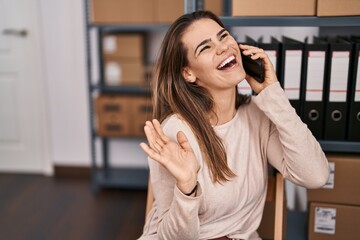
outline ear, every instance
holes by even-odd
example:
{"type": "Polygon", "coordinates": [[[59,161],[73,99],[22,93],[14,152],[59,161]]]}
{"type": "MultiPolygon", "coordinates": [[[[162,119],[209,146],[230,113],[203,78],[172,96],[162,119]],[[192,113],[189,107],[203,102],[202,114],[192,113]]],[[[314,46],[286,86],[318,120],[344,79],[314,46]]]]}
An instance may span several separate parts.
{"type": "Polygon", "coordinates": [[[184,67],[182,70],[182,74],[185,80],[190,83],[194,83],[196,81],[196,77],[189,67],[184,67]]]}

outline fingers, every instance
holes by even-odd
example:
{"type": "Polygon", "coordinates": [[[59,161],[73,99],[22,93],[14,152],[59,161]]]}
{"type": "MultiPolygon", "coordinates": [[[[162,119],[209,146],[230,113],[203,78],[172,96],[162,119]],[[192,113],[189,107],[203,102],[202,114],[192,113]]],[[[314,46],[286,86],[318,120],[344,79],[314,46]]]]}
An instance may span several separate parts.
{"type": "Polygon", "coordinates": [[[155,119],[151,121],[146,121],[144,128],[145,133],[148,141],[149,147],[154,151],[158,153],[160,153],[165,145],[171,140],[164,134],[164,133],[161,128],[161,126],[158,120],[155,119]]]}
{"type": "Polygon", "coordinates": [[[161,159],[161,155],[157,152],[155,151],[146,144],[144,143],[140,143],[140,146],[145,153],[152,159],[156,161],[161,163],[162,157],[161,159]]]}
{"type": "Polygon", "coordinates": [[[239,44],[239,48],[243,50],[249,49],[254,47],[254,46],[243,44],[239,44]]]}
{"type": "Polygon", "coordinates": [[[260,48],[250,45],[239,44],[239,47],[245,55],[254,54],[258,52],[264,52],[264,50],[260,48]]]}
{"type": "Polygon", "coordinates": [[[156,133],[153,128],[152,125],[147,122],[144,128],[144,131],[148,141],[150,148],[158,152],[161,150],[161,146],[157,143],[156,133]]]}
{"type": "Polygon", "coordinates": [[[255,60],[259,58],[264,59],[268,58],[267,57],[267,54],[265,53],[263,49],[255,47],[251,47],[247,49],[242,52],[245,55],[250,55],[253,60],[255,60]]]}
{"type": "Polygon", "coordinates": [[[155,118],[152,122],[156,132],[160,138],[163,143],[165,144],[169,142],[170,140],[164,133],[162,130],[161,126],[158,120],[156,119],[155,118]]]}
{"type": "Polygon", "coordinates": [[[243,54],[246,55],[251,55],[251,58],[255,60],[262,56],[265,57],[267,56],[263,49],[253,46],[249,45],[245,45],[241,44],[239,46],[242,51],[243,54]]]}
{"type": "Polygon", "coordinates": [[[177,134],[177,138],[178,142],[183,149],[188,150],[192,150],[192,149],[185,134],[181,131],[180,130],[177,134]]]}
{"type": "Polygon", "coordinates": [[[250,56],[251,59],[256,60],[258,59],[262,61],[265,74],[265,81],[261,83],[257,82],[253,77],[247,74],[246,79],[250,85],[253,90],[257,93],[259,93],[265,88],[269,85],[278,81],[274,67],[270,59],[267,54],[263,49],[253,46],[240,44],[239,47],[241,50],[242,54],[249,56],[250,56]]]}
{"type": "Polygon", "coordinates": [[[255,60],[257,59],[261,59],[264,63],[265,72],[266,71],[273,71],[274,73],[274,68],[272,63],[269,58],[267,54],[263,49],[253,46],[240,44],[239,46],[243,51],[241,52],[245,55],[251,55],[251,59],[255,60]]]}

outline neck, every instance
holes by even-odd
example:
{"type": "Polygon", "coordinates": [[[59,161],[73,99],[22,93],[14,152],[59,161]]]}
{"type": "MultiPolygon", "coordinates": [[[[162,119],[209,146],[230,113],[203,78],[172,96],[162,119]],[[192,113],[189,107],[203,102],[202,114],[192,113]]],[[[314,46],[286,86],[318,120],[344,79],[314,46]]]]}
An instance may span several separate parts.
{"type": "Polygon", "coordinates": [[[213,95],[214,100],[215,104],[214,111],[209,114],[209,118],[211,125],[216,126],[216,125],[220,125],[230,121],[235,115],[236,114],[235,103],[235,95],[234,91],[229,92],[228,90],[225,94],[225,92],[221,94],[213,95]]]}

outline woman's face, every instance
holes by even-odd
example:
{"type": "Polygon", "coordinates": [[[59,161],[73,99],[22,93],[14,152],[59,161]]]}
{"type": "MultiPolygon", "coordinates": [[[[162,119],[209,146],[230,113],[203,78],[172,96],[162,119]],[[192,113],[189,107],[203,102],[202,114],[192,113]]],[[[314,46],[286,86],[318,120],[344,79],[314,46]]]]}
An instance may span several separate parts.
{"type": "Polygon", "coordinates": [[[245,72],[243,68],[238,44],[228,31],[223,28],[217,23],[210,19],[200,19],[191,24],[183,35],[182,41],[187,49],[188,66],[184,68],[183,74],[186,80],[191,81],[196,81],[197,84],[209,90],[210,92],[227,89],[232,89],[245,78],[245,72]]]}

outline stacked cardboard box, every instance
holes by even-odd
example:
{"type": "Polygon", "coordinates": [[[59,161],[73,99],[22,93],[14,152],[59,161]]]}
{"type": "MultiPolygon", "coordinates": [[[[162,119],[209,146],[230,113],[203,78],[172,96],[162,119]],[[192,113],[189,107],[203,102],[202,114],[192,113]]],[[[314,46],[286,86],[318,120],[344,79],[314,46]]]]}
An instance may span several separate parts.
{"type": "Polygon", "coordinates": [[[235,16],[314,16],[316,13],[316,0],[305,0],[301,1],[295,0],[232,0],[232,15],[235,16]]]}
{"type": "Polygon", "coordinates": [[[321,189],[308,190],[308,199],[310,203],[308,238],[310,240],[320,240],[324,239],[329,240],[340,240],[344,239],[351,240],[360,239],[360,230],[358,220],[360,217],[360,156],[340,155],[329,155],[328,158],[330,166],[330,176],[326,185],[321,189]]]}
{"type": "Polygon", "coordinates": [[[144,68],[143,64],[144,58],[144,51],[143,34],[133,33],[131,34],[111,34],[104,36],[103,41],[104,67],[105,76],[105,80],[106,84],[111,85],[145,85],[144,76],[144,68]]]}
{"type": "MultiPolygon", "coordinates": [[[[91,22],[98,24],[144,24],[165,23],[167,24],[172,22],[184,13],[184,0],[116,0],[92,0],[91,9],[91,22]]],[[[204,8],[213,12],[218,15],[222,15],[223,11],[223,0],[205,0],[204,4],[204,8]]]]}
{"type": "Polygon", "coordinates": [[[133,97],[131,101],[133,102],[131,104],[132,108],[130,112],[131,130],[133,136],[145,136],[144,133],[144,126],[146,121],[152,119],[152,111],[153,111],[151,99],[150,97],[133,97]]]}
{"type": "Polygon", "coordinates": [[[154,5],[153,1],[133,0],[92,0],[90,7],[91,22],[98,24],[107,24],[124,23],[129,24],[152,23],[153,21],[154,5]]]}
{"type": "Polygon", "coordinates": [[[296,0],[232,0],[232,15],[235,16],[317,16],[339,16],[360,15],[360,1],[358,0],[307,0],[300,1],[296,0]],[[258,7],[260,6],[267,6],[265,7],[258,7]]]}
{"type": "Polygon", "coordinates": [[[146,121],[151,119],[152,115],[152,106],[150,97],[137,96],[133,96],[111,95],[107,94],[96,97],[95,102],[95,125],[96,131],[99,136],[110,137],[144,137],[144,132],[143,128],[146,121]]]}
{"type": "MultiPolygon", "coordinates": [[[[153,0],[155,1],[155,5],[154,22],[157,23],[171,23],[183,14],[184,14],[184,1],[182,0],[153,0]]],[[[224,15],[223,14],[223,1],[219,0],[205,0],[204,3],[204,9],[211,11],[217,15],[220,16],[224,15]]]]}
{"type": "Polygon", "coordinates": [[[336,0],[317,0],[317,16],[343,16],[360,15],[360,1],[358,0],[340,0],[342,1],[336,0]]]}

